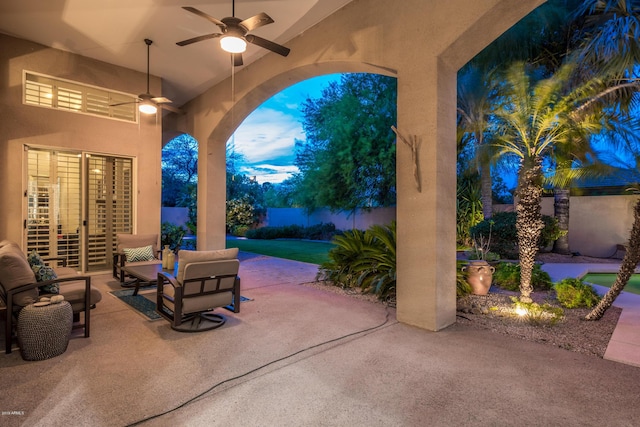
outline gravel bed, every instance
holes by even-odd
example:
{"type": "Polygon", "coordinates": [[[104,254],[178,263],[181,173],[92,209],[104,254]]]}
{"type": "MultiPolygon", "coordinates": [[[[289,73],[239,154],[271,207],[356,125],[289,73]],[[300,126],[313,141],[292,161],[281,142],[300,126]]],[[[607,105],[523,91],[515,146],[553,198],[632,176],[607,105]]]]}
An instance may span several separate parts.
{"type": "MultiPolygon", "coordinates": [[[[571,351],[603,358],[605,352],[622,310],[616,307],[611,307],[599,321],[587,321],[583,318],[589,313],[591,309],[564,309],[564,317],[554,324],[536,321],[532,323],[512,313],[513,303],[511,298],[518,294],[492,289],[487,296],[470,295],[457,300],[457,324],[464,327],[487,330],[525,340],[532,341],[565,349],[571,351]]],[[[552,292],[542,293],[535,292],[532,296],[535,302],[541,304],[548,303],[555,308],[559,306],[552,292]]]]}
{"type": "MultiPolygon", "coordinates": [[[[525,340],[561,348],[571,351],[603,358],[605,352],[622,310],[612,306],[599,321],[587,321],[583,319],[591,309],[564,309],[564,317],[554,324],[538,322],[531,323],[521,317],[512,314],[513,302],[511,298],[517,296],[517,293],[505,291],[493,287],[487,296],[470,295],[457,300],[457,325],[461,327],[487,330],[525,340]]],[[[378,304],[383,304],[375,295],[361,293],[358,289],[345,289],[322,282],[312,282],[301,284],[378,304]]],[[[539,304],[548,303],[555,308],[559,306],[552,291],[548,292],[534,292],[531,297],[539,304]]],[[[389,303],[395,307],[395,300],[389,303]]],[[[582,262],[600,262],[596,260],[582,262]]]]}

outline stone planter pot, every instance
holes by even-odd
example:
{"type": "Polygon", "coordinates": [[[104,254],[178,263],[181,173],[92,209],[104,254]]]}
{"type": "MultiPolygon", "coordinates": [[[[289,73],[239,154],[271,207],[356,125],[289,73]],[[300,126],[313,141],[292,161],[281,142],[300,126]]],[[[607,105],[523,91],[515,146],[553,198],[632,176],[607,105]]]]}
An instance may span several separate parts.
{"type": "Polygon", "coordinates": [[[462,271],[467,271],[467,280],[472,289],[472,293],[476,295],[484,295],[488,294],[492,281],[493,273],[495,272],[495,268],[483,260],[471,260],[467,266],[462,267],[462,271]]]}

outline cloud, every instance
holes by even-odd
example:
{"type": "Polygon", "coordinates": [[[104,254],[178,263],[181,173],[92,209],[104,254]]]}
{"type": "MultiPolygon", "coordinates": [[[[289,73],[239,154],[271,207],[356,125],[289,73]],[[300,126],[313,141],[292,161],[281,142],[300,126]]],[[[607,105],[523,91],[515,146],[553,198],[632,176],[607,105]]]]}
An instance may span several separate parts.
{"type": "Polygon", "coordinates": [[[292,174],[299,172],[298,167],[291,165],[256,164],[258,165],[245,165],[240,168],[240,173],[256,179],[261,184],[265,182],[279,183],[291,177],[292,174]]]}
{"type": "Polygon", "coordinates": [[[281,158],[287,158],[290,164],[294,156],[295,139],[304,140],[305,136],[301,124],[297,118],[289,114],[271,109],[263,108],[254,111],[250,116],[249,115],[236,131],[233,140],[236,151],[244,155],[246,162],[251,163],[263,162],[269,160],[281,158]]]}
{"type": "Polygon", "coordinates": [[[334,74],[311,79],[295,84],[273,96],[247,117],[238,128],[228,143],[232,143],[237,153],[242,154],[243,158],[237,165],[240,173],[256,178],[260,183],[267,182],[278,183],[288,178],[299,170],[294,166],[295,154],[295,140],[306,140],[302,125],[302,114],[300,110],[300,104],[310,97],[314,98],[320,96],[321,91],[329,82],[338,80],[341,76],[334,74]]]}

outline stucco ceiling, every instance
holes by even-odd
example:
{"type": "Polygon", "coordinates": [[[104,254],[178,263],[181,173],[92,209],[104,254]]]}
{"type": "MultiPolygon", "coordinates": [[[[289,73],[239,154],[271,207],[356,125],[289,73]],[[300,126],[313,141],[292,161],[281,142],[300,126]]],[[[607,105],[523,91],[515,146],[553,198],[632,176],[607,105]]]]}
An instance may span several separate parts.
{"type": "MultiPolygon", "coordinates": [[[[177,46],[176,42],[205,34],[219,32],[218,27],[203,18],[183,10],[181,6],[192,6],[218,19],[232,15],[232,0],[189,1],[185,0],[0,0],[0,32],[52,47],[146,73],[146,38],[153,40],[150,52],[150,73],[163,79],[163,96],[170,98],[175,106],[181,105],[231,74],[230,55],[222,51],[217,40],[209,40],[182,47],[177,46]]],[[[235,16],[245,19],[264,11],[276,22],[257,29],[252,34],[286,45],[287,41],[301,33],[351,1],[347,0],[235,0],[235,16]]],[[[266,54],[276,55],[250,44],[243,57],[245,66],[266,54]]],[[[147,88],[140,87],[141,94],[147,88]]]]}

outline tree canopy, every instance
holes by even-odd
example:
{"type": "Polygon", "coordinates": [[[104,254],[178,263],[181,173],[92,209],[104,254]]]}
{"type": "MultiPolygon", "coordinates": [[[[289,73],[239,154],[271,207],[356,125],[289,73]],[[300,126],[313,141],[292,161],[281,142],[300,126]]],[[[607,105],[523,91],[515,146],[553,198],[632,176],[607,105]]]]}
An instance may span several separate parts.
{"type": "Polygon", "coordinates": [[[190,196],[193,192],[193,187],[197,186],[198,156],[198,143],[194,138],[187,134],[183,134],[168,142],[162,150],[162,200],[163,206],[171,207],[188,205],[190,196]]]}
{"type": "Polygon", "coordinates": [[[296,163],[301,173],[293,180],[296,184],[296,200],[309,211],[319,207],[327,207],[333,210],[351,210],[362,208],[393,205],[396,201],[395,176],[395,136],[391,128],[396,122],[396,78],[372,74],[344,74],[339,82],[332,83],[323,90],[320,99],[306,99],[301,109],[304,116],[303,127],[306,134],[306,141],[296,141],[296,163]]]}

